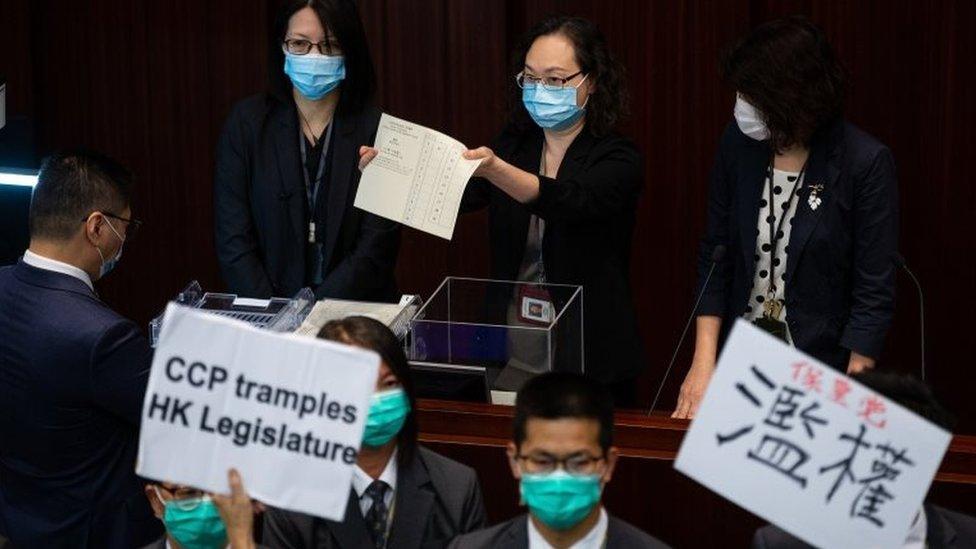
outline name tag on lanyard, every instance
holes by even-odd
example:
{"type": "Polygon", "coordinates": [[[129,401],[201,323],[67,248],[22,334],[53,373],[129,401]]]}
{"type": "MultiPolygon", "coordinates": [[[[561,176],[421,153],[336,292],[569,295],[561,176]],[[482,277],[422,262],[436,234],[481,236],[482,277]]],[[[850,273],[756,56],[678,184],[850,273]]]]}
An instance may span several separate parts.
{"type": "Polygon", "coordinates": [[[309,207],[308,242],[313,244],[316,243],[316,224],[314,219],[319,192],[324,174],[334,124],[330,123],[326,131],[326,136],[322,147],[322,151],[315,179],[311,180],[306,162],[307,152],[306,140],[300,127],[299,130],[299,137],[302,165],[302,171],[305,184],[306,194],[309,207]]]}

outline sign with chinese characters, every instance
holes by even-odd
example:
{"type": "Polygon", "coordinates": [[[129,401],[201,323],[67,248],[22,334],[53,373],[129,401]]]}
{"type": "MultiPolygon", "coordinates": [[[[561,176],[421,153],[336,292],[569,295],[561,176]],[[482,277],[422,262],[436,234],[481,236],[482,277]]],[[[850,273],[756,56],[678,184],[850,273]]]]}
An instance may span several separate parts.
{"type": "Polygon", "coordinates": [[[951,434],[794,348],[788,346],[745,321],[738,321],[723,351],[700,408],[680,448],[675,468],[731,501],[813,545],[823,547],[898,547],[903,543],[951,439],[951,434]]]}

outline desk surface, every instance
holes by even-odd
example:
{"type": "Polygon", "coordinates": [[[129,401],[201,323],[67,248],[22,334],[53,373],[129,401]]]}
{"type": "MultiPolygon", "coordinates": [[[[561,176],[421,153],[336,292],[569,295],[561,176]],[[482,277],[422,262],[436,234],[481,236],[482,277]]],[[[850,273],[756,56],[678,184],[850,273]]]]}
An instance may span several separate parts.
{"type": "MultiPolygon", "coordinates": [[[[433,400],[419,400],[418,405],[419,437],[422,442],[474,446],[504,447],[511,439],[511,426],[514,409],[508,406],[433,400]]],[[[616,414],[614,439],[621,456],[647,459],[674,460],[689,422],[670,418],[665,412],[656,412],[649,416],[636,411],[623,411],[616,414]]],[[[976,484],[976,436],[955,435],[940,467],[936,480],[949,483],[976,484]]]]}

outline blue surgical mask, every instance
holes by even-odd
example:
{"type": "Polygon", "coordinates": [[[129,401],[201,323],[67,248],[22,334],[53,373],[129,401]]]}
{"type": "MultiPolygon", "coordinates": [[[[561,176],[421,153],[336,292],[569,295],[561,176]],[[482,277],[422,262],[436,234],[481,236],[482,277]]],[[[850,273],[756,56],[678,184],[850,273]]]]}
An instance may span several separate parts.
{"type": "Polygon", "coordinates": [[[555,89],[548,89],[540,84],[526,84],[523,88],[522,98],[524,106],[535,123],[542,128],[558,131],[571,127],[585,114],[585,105],[581,107],[577,105],[577,88],[587,79],[588,74],[574,87],[566,87],[555,89]]]}
{"type": "Polygon", "coordinates": [[[335,89],[346,76],[344,56],[328,56],[316,53],[310,53],[303,55],[296,55],[285,51],[284,72],[288,75],[294,87],[306,98],[313,101],[320,99],[335,89]]]}
{"type": "Polygon", "coordinates": [[[556,530],[566,530],[578,524],[587,517],[600,500],[601,494],[601,476],[596,474],[586,475],[570,474],[561,469],[551,473],[539,474],[522,473],[520,484],[520,490],[523,501],[527,504],[533,516],[547,526],[556,530]]]}
{"type": "MultiPolygon", "coordinates": [[[[186,549],[216,549],[225,547],[227,543],[227,534],[225,526],[213,501],[209,496],[185,500],[169,500],[164,503],[165,507],[163,520],[167,533],[181,546],[186,549]]],[[[157,498],[159,493],[157,489],[157,498]]]]}
{"type": "Polygon", "coordinates": [[[370,447],[377,447],[385,445],[400,432],[410,411],[410,404],[405,392],[402,388],[395,388],[390,390],[379,392],[372,395],[363,437],[363,445],[370,447]]]}
{"type": "Polygon", "coordinates": [[[102,278],[115,268],[122,256],[122,252],[125,240],[123,236],[116,231],[109,220],[106,217],[105,221],[114,234],[118,237],[121,243],[117,252],[113,257],[106,260],[100,249],[96,245],[96,249],[99,254],[102,261],[100,269],[99,278],[100,280],[102,278]]]}

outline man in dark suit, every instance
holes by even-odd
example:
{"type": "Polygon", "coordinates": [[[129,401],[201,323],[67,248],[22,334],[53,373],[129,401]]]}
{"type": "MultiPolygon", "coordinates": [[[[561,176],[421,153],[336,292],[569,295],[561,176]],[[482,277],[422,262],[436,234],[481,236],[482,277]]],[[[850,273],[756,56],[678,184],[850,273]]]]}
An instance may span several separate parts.
{"type": "MultiPolygon", "coordinates": [[[[904,548],[955,549],[976,547],[976,519],[926,502],[919,511],[910,527],[904,544],[904,548]]],[[[886,396],[931,422],[947,430],[951,430],[953,421],[950,415],[935,399],[929,387],[912,376],[890,372],[869,371],[853,376],[857,381],[879,393],[886,396]]],[[[755,532],[752,546],[756,549],[804,549],[812,546],[773,525],[768,525],[755,532]]]]}
{"type": "Polygon", "coordinates": [[[57,153],[44,161],[32,199],[30,211],[30,246],[18,264],[0,269],[0,407],[0,522],[14,547],[129,547],[146,541],[158,532],[134,473],[140,413],[151,361],[151,349],[136,325],[115,313],[99,300],[91,283],[105,275],[120,258],[124,242],[139,224],[131,219],[130,200],[131,178],[126,170],[111,160],[92,152],[57,153]]]}
{"type": "Polygon", "coordinates": [[[522,499],[530,507],[528,516],[522,515],[492,527],[455,538],[450,547],[458,549],[502,548],[549,549],[553,547],[572,547],[576,549],[663,548],[665,544],[621,520],[609,515],[600,503],[601,490],[611,479],[618,456],[616,448],[612,446],[613,412],[612,398],[604,388],[575,374],[549,373],[532,379],[519,392],[516,403],[513,441],[508,444],[509,461],[514,477],[519,480],[522,499]]]}

